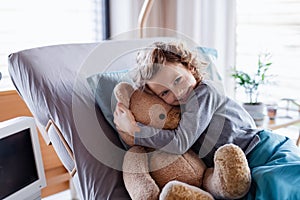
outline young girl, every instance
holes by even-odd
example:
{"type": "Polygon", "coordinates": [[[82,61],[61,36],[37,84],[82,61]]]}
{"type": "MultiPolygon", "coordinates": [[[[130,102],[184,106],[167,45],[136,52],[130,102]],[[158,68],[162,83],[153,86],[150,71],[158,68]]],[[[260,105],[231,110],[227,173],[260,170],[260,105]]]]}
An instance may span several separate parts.
{"type": "Polygon", "coordinates": [[[199,68],[205,64],[198,61],[196,56],[180,43],[164,43],[160,42],[153,44],[151,48],[140,52],[137,58],[138,66],[134,73],[134,80],[137,86],[149,89],[167,103],[176,106],[181,106],[182,110],[181,122],[176,130],[164,130],[152,128],[136,122],[131,112],[122,104],[118,104],[114,114],[114,121],[118,130],[129,134],[120,134],[126,143],[149,147],[177,154],[183,154],[190,148],[200,156],[208,167],[212,167],[214,153],[222,145],[232,143],[237,145],[246,153],[252,176],[252,184],[249,194],[244,198],[251,199],[300,199],[300,150],[289,138],[277,135],[269,131],[256,129],[254,122],[247,112],[236,102],[225,96],[223,92],[216,87],[214,82],[204,79],[199,68]]]}

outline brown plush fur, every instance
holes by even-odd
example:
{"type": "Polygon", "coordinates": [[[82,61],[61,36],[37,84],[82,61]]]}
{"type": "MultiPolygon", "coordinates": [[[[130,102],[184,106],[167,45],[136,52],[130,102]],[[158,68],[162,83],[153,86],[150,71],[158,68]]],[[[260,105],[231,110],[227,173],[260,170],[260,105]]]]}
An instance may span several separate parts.
{"type": "Polygon", "coordinates": [[[194,200],[212,200],[214,199],[212,195],[205,191],[200,189],[200,188],[186,184],[186,183],[175,181],[171,181],[164,187],[161,193],[160,198],[166,200],[179,200],[183,199],[194,200]]]}
{"type": "MultiPolygon", "coordinates": [[[[248,192],[251,181],[250,172],[246,158],[242,150],[235,145],[225,145],[216,152],[214,160],[215,164],[215,169],[207,169],[202,160],[194,153],[191,150],[182,155],[175,155],[159,151],[148,151],[144,148],[139,146],[134,146],[125,154],[123,165],[123,177],[125,185],[132,199],[136,200],[147,199],[158,199],[160,194],[160,199],[213,199],[212,195],[218,198],[236,199],[241,197],[248,192]],[[200,189],[203,183],[206,191],[200,189]]],[[[135,118],[135,120],[144,124],[158,128],[169,129],[174,129],[178,126],[180,119],[180,108],[168,105],[156,96],[140,90],[134,90],[130,84],[126,83],[121,83],[116,86],[114,91],[116,98],[131,110],[135,118]]]]}
{"type": "Polygon", "coordinates": [[[169,154],[169,153],[158,151],[152,154],[150,158],[150,171],[151,177],[155,180],[161,190],[169,181],[176,180],[184,182],[194,186],[201,187],[202,183],[202,177],[206,168],[203,162],[197,156],[194,152],[190,150],[186,153],[182,155],[169,154]]]}
{"type": "Polygon", "coordinates": [[[155,95],[139,90],[135,90],[132,94],[130,99],[129,108],[133,114],[135,118],[140,122],[147,125],[157,128],[170,129],[174,129],[178,126],[180,119],[180,108],[178,107],[171,106],[163,102],[160,98],[155,95]]]}
{"type": "Polygon", "coordinates": [[[203,187],[212,194],[216,197],[220,198],[231,199],[237,199],[242,197],[248,192],[251,182],[251,175],[246,158],[243,151],[237,146],[232,144],[226,144],[218,149],[215,154],[214,158],[215,168],[210,168],[206,171],[204,180],[203,181],[203,187]]]}
{"type": "Polygon", "coordinates": [[[134,146],[126,153],[124,158],[123,165],[123,174],[125,186],[129,193],[132,199],[137,199],[135,200],[141,199],[154,200],[158,199],[160,192],[159,188],[152,177],[150,176],[148,168],[148,159],[146,150],[142,147],[138,146],[134,146]]]}

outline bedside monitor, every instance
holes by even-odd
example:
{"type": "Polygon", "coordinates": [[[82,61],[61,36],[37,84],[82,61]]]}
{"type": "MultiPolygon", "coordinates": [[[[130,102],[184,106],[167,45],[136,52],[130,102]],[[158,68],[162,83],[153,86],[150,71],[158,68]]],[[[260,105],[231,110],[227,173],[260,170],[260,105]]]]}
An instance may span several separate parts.
{"type": "Polygon", "coordinates": [[[0,123],[0,199],[11,200],[32,200],[41,199],[41,189],[46,186],[45,177],[37,131],[36,128],[34,119],[31,117],[20,117],[5,121],[0,123]]]}

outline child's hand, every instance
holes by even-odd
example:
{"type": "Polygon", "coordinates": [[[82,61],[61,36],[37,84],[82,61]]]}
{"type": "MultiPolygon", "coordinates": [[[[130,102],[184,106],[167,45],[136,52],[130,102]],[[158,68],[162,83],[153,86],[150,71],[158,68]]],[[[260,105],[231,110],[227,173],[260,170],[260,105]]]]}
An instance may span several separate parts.
{"type": "Polygon", "coordinates": [[[122,103],[118,103],[116,107],[116,109],[114,113],[114,122],[118,131],[124,132],[130,134],[128,135],[134,136],[134,133],[140,131],[140,129],[136,124],[136,122],[133,115],[130,110],[125,107],[122,103]]]}

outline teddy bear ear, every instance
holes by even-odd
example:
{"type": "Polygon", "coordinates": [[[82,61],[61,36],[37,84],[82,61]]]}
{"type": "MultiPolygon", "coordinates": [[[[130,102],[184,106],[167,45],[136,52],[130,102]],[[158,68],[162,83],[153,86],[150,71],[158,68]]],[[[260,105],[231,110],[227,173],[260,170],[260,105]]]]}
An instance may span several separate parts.
{"type": "Polygon", "coordinates": [[[114,89],[114,94],[117,100],[117,101],[122,103],[128,108],[129,108],[129,104],[132,93],[133,95],[134,90],[133,86],[130,84],[126,82],[121,82],[117,84],[114,89]]]}

